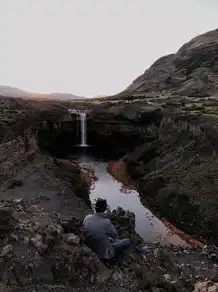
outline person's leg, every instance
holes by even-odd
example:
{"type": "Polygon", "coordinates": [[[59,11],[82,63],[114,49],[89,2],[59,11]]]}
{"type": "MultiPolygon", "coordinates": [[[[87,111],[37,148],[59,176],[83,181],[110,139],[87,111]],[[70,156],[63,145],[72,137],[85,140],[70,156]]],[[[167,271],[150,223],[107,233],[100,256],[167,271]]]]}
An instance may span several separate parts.
{"type": "Polygon", "coordinates": [[[129,247],[131,243],[130,239],[118,239],[112,243],[112,245],[114,249],[116,254],[118,254],[123,250],[129,247]]]}

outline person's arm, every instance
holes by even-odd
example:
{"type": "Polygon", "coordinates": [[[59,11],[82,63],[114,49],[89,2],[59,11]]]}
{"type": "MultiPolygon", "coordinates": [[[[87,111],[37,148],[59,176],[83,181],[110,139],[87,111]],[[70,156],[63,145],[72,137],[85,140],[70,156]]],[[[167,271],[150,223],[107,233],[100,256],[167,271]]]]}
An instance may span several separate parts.
{"type": "Polygon", "coordinates": [[[105,219],[105,223],[106,227],[105,225],[107,235],[113,239],[114,239],[118,238],[118,234],[117,231],[110,220],[111,219],[105,219]]]}

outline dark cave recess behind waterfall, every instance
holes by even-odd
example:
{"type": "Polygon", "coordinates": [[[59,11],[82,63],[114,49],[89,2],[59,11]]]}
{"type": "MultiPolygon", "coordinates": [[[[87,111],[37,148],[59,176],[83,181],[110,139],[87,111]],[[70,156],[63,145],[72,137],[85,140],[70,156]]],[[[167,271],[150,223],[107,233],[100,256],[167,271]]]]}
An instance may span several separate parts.
{"type": "MultiPolygon", "coordinates": [[[[86,139],[87,145],[86,150],[89,156],[105,157],[105,159],[112,160],[118,159],[133,149],[143,141],[143,134],[139,131],[135,131],[134,127],[127,124],[115,123],[105,123],[97,122],[87,116],[86,125],[86,139]]],[[[67,156],[78,151],[78,147],[81,143],[81,125],[77,117],[71,121],[60,122],[57,126],[54,121],[48,122],[42,127],[41,125],[38,129],[38,137],[39,145],[41,148],[46,150],[54,156],[59,157],[67,156]]]]}

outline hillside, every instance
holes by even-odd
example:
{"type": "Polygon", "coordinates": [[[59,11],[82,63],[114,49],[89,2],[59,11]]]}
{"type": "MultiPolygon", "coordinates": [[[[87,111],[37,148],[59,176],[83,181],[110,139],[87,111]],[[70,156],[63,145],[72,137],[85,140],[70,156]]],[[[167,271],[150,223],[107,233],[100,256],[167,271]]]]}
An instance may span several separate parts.
{"type": "Polygon", "coordinates": [[[0,87],[0,94],[1,96],[10,97],[14,97],[28,99],[43,99],[62,100],[67,100],[84,99],[85,97],[78,96],[70,93],[54,93],[46,94],[34,93],[19,89],[19,88],[2,85],[0,87]]]}
{"type": "Polygon", "coordinates": [[[172,95],[204,97],[216,94],[218,89],[218,29],[217,29],[198,36],[187,43],[180,48],[177,53],[162,57],[155,62],[149,69],[145,70],[144,74],[135,79],[131,85],[121,94],[125,95],[142,95],[142,96],[161,92],[165,94],[172,95]]]}

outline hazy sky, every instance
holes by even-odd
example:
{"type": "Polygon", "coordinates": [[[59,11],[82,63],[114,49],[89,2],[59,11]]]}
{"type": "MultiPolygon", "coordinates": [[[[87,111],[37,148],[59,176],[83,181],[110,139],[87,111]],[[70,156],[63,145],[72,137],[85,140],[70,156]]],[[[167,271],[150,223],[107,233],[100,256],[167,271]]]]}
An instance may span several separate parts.
{"type": "Polygon", "coordinates": [[[159,57],[174,52],[182,45],[196,35],[218,27],[217,17],[218,13],[218,0],[212,0],[67,0],[0,0],[0,84],[14,86],[36,92],[71,92],[78,95],[93,96],[99,94],[113,94],[122,90],[126,87],[159,57]]]}

